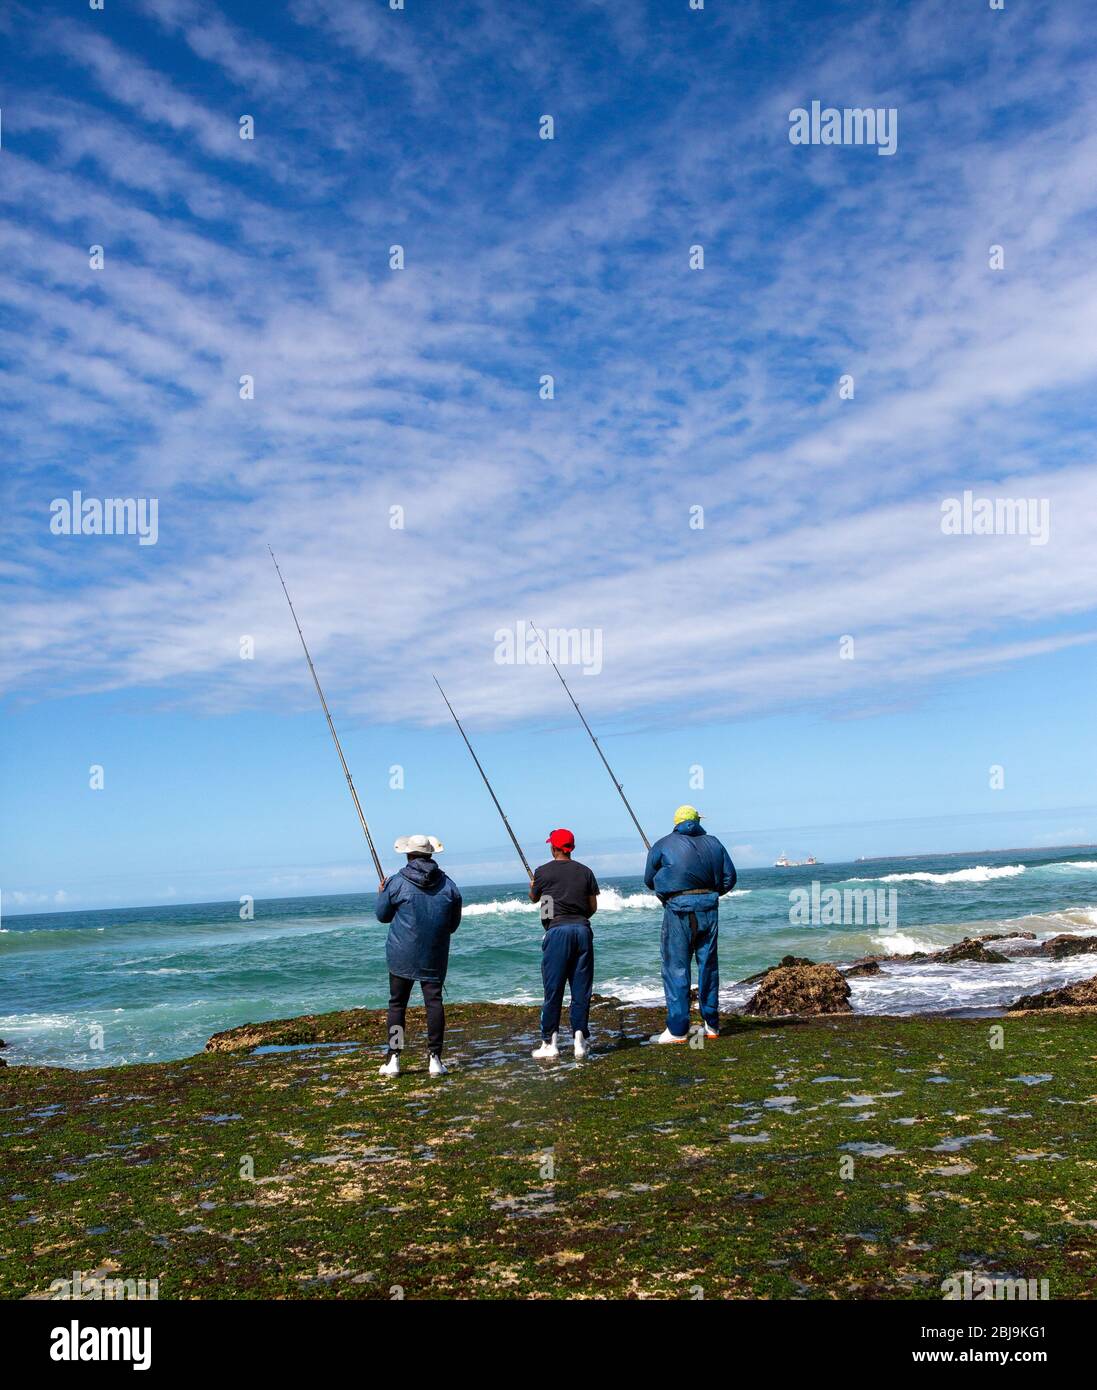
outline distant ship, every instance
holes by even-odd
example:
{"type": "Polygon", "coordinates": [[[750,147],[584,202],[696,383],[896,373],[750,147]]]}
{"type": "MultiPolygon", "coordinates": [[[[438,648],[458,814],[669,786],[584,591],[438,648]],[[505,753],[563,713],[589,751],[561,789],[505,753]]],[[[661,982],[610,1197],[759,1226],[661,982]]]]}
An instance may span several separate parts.
{"type": "Polygon", "coordinates": [[[774,867],[787,868],[807,866],[814,866],[820,863],[814,855],[808,856],[804,861],[792,861],[783,853],[775,860],[774,867]]]}

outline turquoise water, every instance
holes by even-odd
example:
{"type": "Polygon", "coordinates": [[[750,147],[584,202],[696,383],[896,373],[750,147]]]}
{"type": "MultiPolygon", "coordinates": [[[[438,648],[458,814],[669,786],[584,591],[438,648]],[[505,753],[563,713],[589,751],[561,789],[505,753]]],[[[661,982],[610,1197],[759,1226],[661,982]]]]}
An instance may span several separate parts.
{"type": "MultiPolygon", "coordinates": [[[[238,903],[7,916],[0,939],[0,1032],[8,1061],[90,1066],[186,1056],[201,1050],[211,1033],[240,1023],[354,1006],[381,1006],[387,999],[383,928],[374,919],[372,894],[256,901],[254,921],[240,921],[238,903]]],[[[734,983],[788,953],[839,962],[872,952],[930,950],[975,932],[1020,929],[1046,936],[1062,932],[1097,933],[1097,851],[929,857],[780,870],[744,870],[735,893],[722,901],[720,949],[723,1003],[730,1008],[745,1001],[751,991],[734,983]],[[894,889],[895,920],[811,925],[790,924],[790,891],[812,885],[879,893],[884,916],[894,889]]],[[[516,885],[465,888],[465,917],[453,943],[447,995],[450,1000],[538,1001],[541,930],[537,911],[516,885]]],[[[889,968],[884,975],[851,982],[855,1010],[879,1012],[991,1008],[1025,993],[1094,974],[1097,962],[1085,956],[1062,962],[1019,960],[1002,966],[916,965],[889,968]]],[[[659,1002],[659,904],[637,878],[606,879],[596,919],[596,990],[636,1001],[659,1002]]]]}

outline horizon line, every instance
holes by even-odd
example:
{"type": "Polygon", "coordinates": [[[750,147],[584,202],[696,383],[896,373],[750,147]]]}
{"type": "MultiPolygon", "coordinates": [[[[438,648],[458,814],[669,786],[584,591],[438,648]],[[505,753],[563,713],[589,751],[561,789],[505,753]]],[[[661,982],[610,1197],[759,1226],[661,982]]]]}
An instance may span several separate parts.
{"type": "MultiPolygon", "coordinates": [[[[794,868],[833,868],[841,866],[939,858],[971,858],[983,855],[1041,855],[1097,849],[1097,842],[1083,842],[1074,844],[1011,847],[958,851],[938,851],[871,856],[853,859],[822,861],[814,865],[799,863],[788,866],[794,868]]],[[[10,917],[62,916],[114,911],[167,910],[186,908],[236,906],[240,899],[208,899],[126,905],[116,904],[100,907],[68,908],[53,911],[9,912],[10,917]]],[[[377,895],[375,889],[337,893],[310,893],[271,897],[253,897],[253,903],[305,901],[344,897],[367,897],[377,895]]],[[[504,881],[469,884],[475,888],[529,888],[525,881],[504,881]]],[[[771,871],[778,865],[755,865],[739,869],[740,874],[771,871]]],[[[615,874],[605,876],[603,881],[609,883],[619,880],[640,877],[636,874],[615,874]]]]}

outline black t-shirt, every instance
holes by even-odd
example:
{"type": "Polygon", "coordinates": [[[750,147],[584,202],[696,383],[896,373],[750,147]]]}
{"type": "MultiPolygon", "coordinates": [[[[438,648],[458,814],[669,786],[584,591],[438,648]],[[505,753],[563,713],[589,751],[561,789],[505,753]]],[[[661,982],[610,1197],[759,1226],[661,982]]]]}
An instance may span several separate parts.
{"type": "Polygon", "coordinates": [[[555,859],[535,869],[532,889],[539,898],[552,898],[553,910],[550,924],[589,920],[589,897],[597,895],[600,890],[594,874],[586,865],[570,859],[555,859]]]}

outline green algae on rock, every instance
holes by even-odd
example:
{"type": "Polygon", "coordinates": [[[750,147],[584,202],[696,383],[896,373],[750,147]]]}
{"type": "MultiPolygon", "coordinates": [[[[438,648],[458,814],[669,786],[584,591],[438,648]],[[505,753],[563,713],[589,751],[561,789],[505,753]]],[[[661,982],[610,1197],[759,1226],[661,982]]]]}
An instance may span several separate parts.
{"type": "Polygon", "coordinates": [[[383,1014],[368,1009],[256,1024],[225,1034],[217,1049],[180,1061],[88,1071],[9,1066],[0,1077],[4,1163],[0,1204],[0,1292],[7,1298],[41,1297],[55,1280],[109,1265],[120,1278],[158,1280],[159,1298],[697,1298],[941,1299],[942,1281],[966,1270],[1048,1279],[1053,1298],[1092,1298],[1097,1239],[1097,1017],[1056,1012],[990,1020],[829,1016],[803,1022],[729,1018],[719,1039],[673,1049],[644,1045],[663,1015],[601,999],[592,1024],[595,1051],[589,1063],[536,1064],[528,1055],[537,1038],[536,1009],[501,1005],[451,1005],[448,1080],[428,1079],[421,1010],[411,1013],[406,1075],[388,1082],[375,1074],[384,1041],[383,1014]]]}
{"type": "Polygon", "coordinates": [[[850,1012],[851,989],[841,971],[831,964],[814,964],[808,962],[779,966],[765,974],[756,992],[747,1003],[744,1012],[749,1015],[827,1015],[850,1012]]]}
{"type": "Polygon", "coordinates": [[[1020,997],[1010,1008],[1010,1013],[1029,1010],[1072,1008],[1097,1008],[1097,976],[1087,980],[1078,981],[1061,988],[1020,997]]]}

